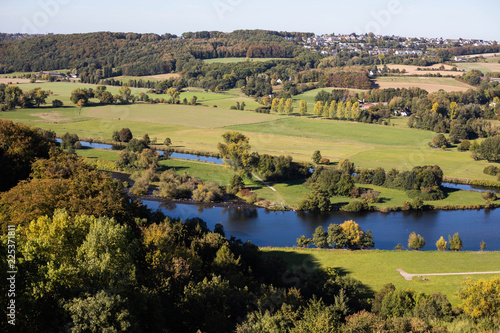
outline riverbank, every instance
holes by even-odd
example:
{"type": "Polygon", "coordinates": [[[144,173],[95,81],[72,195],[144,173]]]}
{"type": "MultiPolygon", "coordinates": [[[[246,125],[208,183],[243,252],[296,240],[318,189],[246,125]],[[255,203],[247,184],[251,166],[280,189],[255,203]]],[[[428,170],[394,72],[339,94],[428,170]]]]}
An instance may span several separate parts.
{"type": "MultiPolygon", "coordinates": [[[[304,180],[299,180],[282,183],[269,183],[276,191],[272,190],[263,184],[256,180],[245,179],[245,186],[262,199],[257,207],[265,207],[272,210],[295,210],[298,204],[310,190],[303,186],[304,180]]],[[[179,173],[187,173],[204,181],[212,181],[222,186],[228,184],[233,174],[233,171],[219,164],[200,162],[202,161],[171,158],[160,162],[160,167],[165,170],[173,168],[179,173]]],[[[483,198],[483,193],[475,190],[465,190],[449,188],[444,188],[447,195],[445,199],[434,201],[425,201],[426,208],[436,210],[466,210],[489,209],[500,207],[500,200],[489,202],[483,198]]],[[[360,187],[380,192],[378,203],[370,204],[371,211],[388,213],[396,211],[403,211],[404,201],[412,201],[404,191],[366,184],[355,184],[360,187]]],[[[79,156],[83,156],[94,162],[101,160],[115,163],[118,157],[119,151],[100,149],[84,149],[76,151],[79,156]]],[[[356,199],[338,196],[330,198],[334,210],[338,211],[340,207],[356,199]]],[[[99,165],[106,166],[105,162],[99,165]]]]}

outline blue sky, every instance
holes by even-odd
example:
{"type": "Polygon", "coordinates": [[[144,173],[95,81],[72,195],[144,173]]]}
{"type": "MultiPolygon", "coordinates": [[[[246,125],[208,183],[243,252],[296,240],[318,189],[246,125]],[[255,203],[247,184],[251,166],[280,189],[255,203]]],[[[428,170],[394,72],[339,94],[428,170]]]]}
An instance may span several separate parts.
{"type": "Polygon", "coordinates": [[[357,33],[372,32],[380,34],[417,37],[470,38],[500,41],[499,0],[456,0],[452,1],[408,0],[331,0],[327,1],[311,0],[306,1],[288,0],[192,0],[179,1],[139,0],[131,2],[112,0],[85,0],[30,0],[12,1],[0,0],[0,32],[78,33],[83,32],[104,31],[170,33],[180,34],[187,31],[211,30],[228,31],[239,29],[262,29],[313,32],[318,33],[357,33]]]}

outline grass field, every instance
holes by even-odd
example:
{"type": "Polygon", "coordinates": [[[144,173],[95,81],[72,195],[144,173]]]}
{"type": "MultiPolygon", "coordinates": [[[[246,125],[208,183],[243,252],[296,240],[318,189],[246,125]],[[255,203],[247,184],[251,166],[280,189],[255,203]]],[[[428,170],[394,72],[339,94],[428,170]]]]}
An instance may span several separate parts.
{"type": "Polygon", "coordinates": [[[416,75],[435,74],[439,73],[444,76],[447,75],[451,75],[455,76],[463,74],[463,71],[451,71],[453,66],[442,64],[435,64],[431,66],[419,66],[409,65],[395,64],[391,64],[386,66],[391,69],[398,69],[407,71],[404,75],[416,75]],[[445,70],[439,70],[440,66],[444,66],[445,70]]]}
{"type": "MultiPolygon", "coordinates": [[[[408,273],[439,273],[485,271],[497,271],[500,266],[500,252],[450,252],[428,251],[382,251],[378,250],[364,251],[330,250],[278,248],[260,248],[267,255],[281,255],[289,264],[290,268],[304,265],[308,267],[317,266],[338,268],[341,273],[356,279],[368,286],[374,292],[378,292],[385,284],[392,283],[399,289],[412,288],[417,291],[428,293],[443,292],[454,306],[458,305],[461,301],[455,296],[466,276],[430,276],[424,281],[415,277],[413,281],[406,281],[395,269],[401,268],[408,273]]],[[[475,280],[483,278],[488,279],[495,275],[473,275],[469,277],[475,280]]]]}
{"type": "MultiPolygon", "coordinates": [[[[333,88],[330,87],[326,88],[319,88],[310,90],[298,95],[294,96],[293,99],[297,101],[305,100],[308,103],[314,104],[315,102],[315,98],[318,93],[323,90],[329,93],[331,93],[332,90],[337,89],[341,89],[346,90],[343,88],[333,88]]],[[[359,93],[365,92],[367,90],[351,89],[346,89],[354,92],[359,93]]]]}
{"type": "Polygon", "coordinates": [[[496,62],[491,62],[493,63],[485,62],[477,62],[465,63],[459,62],[461,63],[455,63],[456,66],[465,70],[478,70],[484,73],[493,72],[500,72],[500,63],[496,62]]]}
{"type": "MultiPolygon", "coordinates": [[[[320,150],[322,155],[334,162],[347,158],[351,159],[357,166],[374,168],[380,166],[388,170],[392,168],[407,170],[417,165],[440,165],[446,176],[473,179],[495,180],[495,177],[483,174],[483,168],[489,164],[484,161],[473,161],[470,157],[470,153],[453,150],[430,149],[427,145],[436,134],[432,132],[406,128],[406,119],[398,118],[393,120],[395,126],[389,126],[320,119],[261,114],[249,111],[228,110],[229,106],[243,100],[237,89],[225,94],[204,93],[197,90],[182,93],[189,99],[195,94],[202,103],[227,103],[227,107],[214,107],[138,103],[127,105],[90,106],[82,108],[81,112],[69,99],[71,91],[77,87],[92,87],[94,86],[71,83],[38,83],[20,85],[24,91],[39,86],[51,90],[55,93],[49,97],[49,101],[55,98],[62,99],[66,106],[58,109],[47,107],[1,112],[0,118],[28,123],[42,128],[54,130],[57,134],[62,135],[67,132],[75,133],[81,137],[110,140],[113,131],[128,127],[136,137],[147,134],[161,142],[167,137],[171,138],[175,147],[198,151],[217,152],[217,145],[223,133],[229,130],[243,131],[250,139],[253,151],[275,155],[291,155],[295,160],[310,162],[313,151],[320,150]]],[[[108,87],[110,91],[115,92],[117,87],[108,87]]],[[[296,190],[290,187],[291,198],[296,190]]],[[[309,92],[311,97],[317,92],[309,92]]]]}
{"type": "Polygon", "coordinates": [[[227,63],[250,62],[255,62],[253,61],[261,62],[273,60],[293,60],[290,58],[247,58],[233,57],[230,57],[226,58],[222,58],[204,59],[203,61],[208,64],[217,63],[227,63]]]}
{"type": "Polygon", "coordinates": [[[428,77],[406,77],[402,76],[398,77],[394,77],[378,77],[374,82],[381,88],[403,88],[418,87],[426,90],[429,92],[436,92],[442,89],[446,91],[465,91],[473,87],[452,78],[428,77]]]}

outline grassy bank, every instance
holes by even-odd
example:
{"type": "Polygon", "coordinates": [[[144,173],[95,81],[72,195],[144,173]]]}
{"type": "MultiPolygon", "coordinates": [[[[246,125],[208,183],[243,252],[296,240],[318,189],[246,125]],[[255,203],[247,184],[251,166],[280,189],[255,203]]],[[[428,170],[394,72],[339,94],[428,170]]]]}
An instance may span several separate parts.
{"type": "Polygon", "coordinates": [[[413,281],[406,281],[396,270],[400,268],[411,274],[424,273],[440,273],[486,271],[497,271],[500,266],[500,252],[462,252],[416,251],[388,251],[374,250],[364,251],[328,250],[285,248],[261,248],[265,255],[281,255],[291,267],[299,266],[311,267],[314,263],[315,267],[336,267],[341,273],[356,279],[368,286],[374,292],[378,292],[385,284],[392,283],[398,288],[412,288],[417,291],[428,293],[443,292],[454,306],[461,301],[455,296],[462,283],[469,277],[475,280],[483,278],[491,278],[494,274],[483,275],[429,276],[425,280],[415,277],[413,281]]]}

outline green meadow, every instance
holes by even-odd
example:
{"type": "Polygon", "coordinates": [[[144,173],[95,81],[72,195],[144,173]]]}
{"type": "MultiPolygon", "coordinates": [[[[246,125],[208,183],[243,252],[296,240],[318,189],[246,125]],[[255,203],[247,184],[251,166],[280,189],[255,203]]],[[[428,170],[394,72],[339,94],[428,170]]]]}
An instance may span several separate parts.
{"type": "Polygon", "coordinates": [[[498,271],[500,263],[500,252],[454,252],[448,251],[444,252],[436,251],[386,251],[376,250],[360,251],[305,249],[290,248],[260,248],[267,255],[278,255],[284,257],[290,268],[297,267],[336,267],[340,273],[358,280],[370,288],[371,292],[377,292],[385,285],[389,283],[394,284],[396,288],[403,289],[411,288],[419,292],[430,293],[440,292],[445,294],[454,306],[458,305],[460,301],[456,295],[462,284],[467,278],[478,279],[488,279],[499,274],[475,275],[429,276],[424,279],[414,277],[413,281],[406,281],[396,270],[400,268],[410,274],[492,271],[498,271]]]}
{"type": "Polygon", "coordinates": [[[255,58],[233,57],[229,57],[227,58],[220,58],[204,59],[203,61],[208,64],[219,63],[228,64],[228,63],[249,62],[263,62],[273,60],[293,60],[290,58],[255,58]]]}

